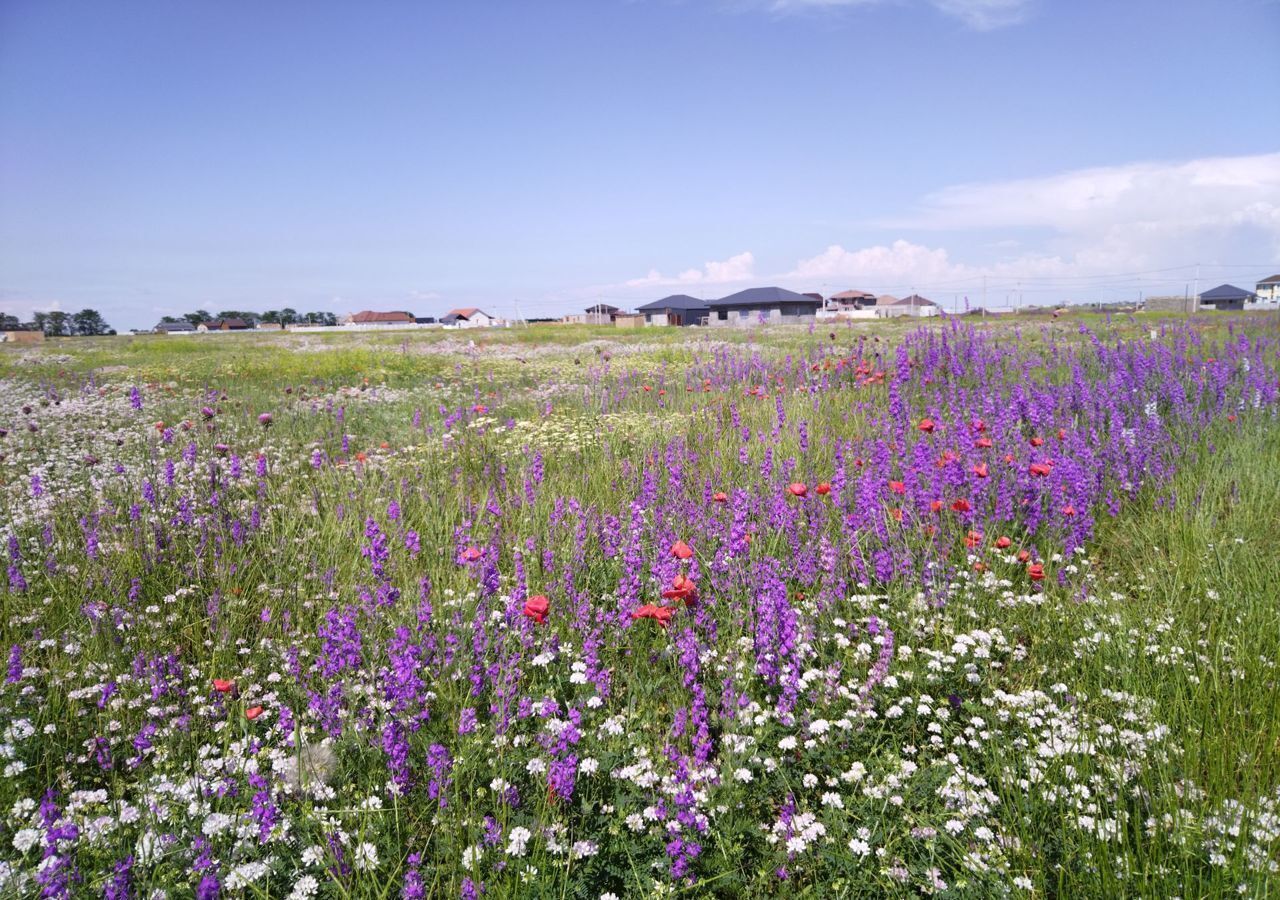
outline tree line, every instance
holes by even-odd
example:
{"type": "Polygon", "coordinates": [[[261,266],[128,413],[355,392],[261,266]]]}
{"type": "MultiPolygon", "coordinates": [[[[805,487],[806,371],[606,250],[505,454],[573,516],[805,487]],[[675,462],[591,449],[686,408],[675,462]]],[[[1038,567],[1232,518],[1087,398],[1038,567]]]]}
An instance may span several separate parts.
{"type": "Polygon", "coordinates": [[[87,308],[75,313],[60,311],[34,312],[31,321],[24,323],[12,314],[0,313],[0,330],[40,330],[48,337],[61,336],[88,336],[117,334],[98,311],[87,308]]]}
{"type": "Polygon", "coordinates": [[[223,310],[214,315],[205,310],[198,310],[184,314],[180,317],[165,316],[161,319],[161,323],[175,323],[185,321],[195,326],[211,320],[237,318],[252,322],[277,323],[282,325],[299,324],[337,326],[337,316],[331,312],[314,312],[300,313],[290,307],[279,310],[269,310],[261,314],[252,311],[234,310],[223,310]]]}

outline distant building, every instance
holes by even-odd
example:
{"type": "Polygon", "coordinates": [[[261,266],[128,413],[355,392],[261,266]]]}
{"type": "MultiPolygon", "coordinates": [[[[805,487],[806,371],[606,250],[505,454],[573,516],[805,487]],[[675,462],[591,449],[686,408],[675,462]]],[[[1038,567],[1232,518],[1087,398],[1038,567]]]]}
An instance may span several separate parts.
{"type": "Polygon", "coordinates": [[[1257,282],[1255,287],[1257,302],[1275,304],[1280,303],[1280,273],[1257,282]]]}
{"type": "Polygon", "coordinates": [[[822,304],[820,300],[778,287],[763,287],[746,289],[722,298],[708,301],[709,313],[708,324],[714,327],[735,326],[747,326],[769,323],[807,323],[815,321],[816,315],[822,304]]]}
{"type": "Polygon", "coordinates": [[[941,310],[936,303],[917,294],[913,294],[887,304],[877,304],[876,315],[883,318],[904,316],[919,317],[929,317],[939,315],[941,310]]]}
{"type": "Polygon", "coordinates": [[[618,307],[603,303],[598,303],[589,307],[582,313],[566,315],[563,320],[567,324],[602,325],[608,325],[613,324],[617,316],[623,312],[618,307]]]}
{"type": "Polygon", "coordinates": [[[344,320],[344,324],[353,325],[380,326],[408,325],[415,324],[415,317],[411,313],[404,311],[375,311],[365,310],[349,316],[344,320]]]}
{"type": "Polygon", "coordinates": [[[201,323],[195,329],[200,332],[206,332],[219,331],[223,332],[251,330],[255,327],[253,322],[238,317],[222,318],[209,320],[201,323]]]}
{"type": "Polygon", "coordinates": [[[489,327],[502,324],[501,320],[488,314],[479,308],[470,307],[450,310],[440,321],[445,327],[458,328],[489,327]]]}
{"type": "Polygon", "coordinates": [[[437,318],[430,316],[424,317],[415,317],[414,320],[415,324],[424,325],[428,325],[437,324],[437,318]]]}
{"type": "Polygon", "coordinates": [[[1211,309],[1219,311],[1243,311],[1247,302],[1256,302],[1256,294],[1230,284],[1223,284],[1202,293],[1198,297],[1200,310],[1211,309]]]}
{"type": "Polygon", "coordinates": [[[1168,295],[1164,296],[1149,296],[1144,299],[1144,309],[1149,312],[1172,313],[1189,313],[1197,311],[1197,303],[1195,298],[1185,295],[1168,295]]]}
{"type": "Polygon", "coordinates": [[[645,326],[645,319],[644,314],[619,312],[613,317],[613,323],[615,327],[624,328],[640,328],[645,326]]]}
{"type": "Polygon", "coordinates": [[[848,310],[859,310],[877,305],[877,297],[869,292],[855,289],[851,289],[832,295],[827,302],[827,308],[839,311],[848,310]]]}
{"type": "Polygon", "coordinates": [[[153,332],[166,334],[181,333],[193,333],[197,328],[187,320],[172,322],[161,322],[154,326],[153,332]]]}
{"type": "Polygon", "coordinates": [[[683,294],[676,294],[638,307],[638,312],[643,314],[646,325],[659,326],[686,326],[703,324],[709,314],[708,302],[683,294]]]}

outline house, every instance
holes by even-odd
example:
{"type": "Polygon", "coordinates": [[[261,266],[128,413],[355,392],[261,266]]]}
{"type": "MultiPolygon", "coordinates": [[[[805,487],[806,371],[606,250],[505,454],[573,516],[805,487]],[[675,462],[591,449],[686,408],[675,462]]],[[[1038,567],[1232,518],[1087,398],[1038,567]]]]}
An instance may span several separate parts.
{"type": "Polygon", "coordinates": [[[440,321],[445,327],[458,328],[488,327],[502,324],[501,320],[492,316],[478,308],[470,307],[450,310],[440,321]]]}
{"type": "Polygon", "coordinates": [[[425,317],[415,317],[414,320],[415,324],[422,325],[433,325],[437,324],[437,319],[432,316],[427,316],[425,317]]]}
{"type": "Polygon", "coordinates": [[[1274,304],[1280,303],[1280,273],[1257,282],[1255,287],[1256,295],[1256,302],[1274,304]]]}
{"type": "Polygon", "coordinates": [[[683,294],[676,294],[640,306],[637,311],[643,314],[646,325],[659,326],[686,326],[703,324],[709,313],[709,307],[705,301],[683,294]]]}
{"type": "Polygon", "coordinates": [[[383,326],[410,325],[415,324],[415,317],[411,313],[404,311],[375,311],[365,310],[349,316],[344,320],[344,325],[383,326]]]}
{"type": "Polygon", "coordinates": [[[1187,313],[1196,311],[1196,303],[1195,299],[1185,295],[1161,295],[1159,296],[1147,296],[1144,300],[1144,309],[1149,312],[1174,313],[1187,313]]]}
{"type": "Polygon", "coordinates": [[[1200,310],[1213,309],[1220,311],[1240,311],[1244,309],[1246,302],[1256,302],[1256,295],[1241,288],[1228,284],[1222,284],[1208,291],[1200,293],[1198,297],[1200,310]]]}
{"type": "Polygon", "coordinates": [[[738,325],[746,326],[767,323],[810,323],[814,321],[822,302],[811,297],[775,286],[747,289],[707,303],[709,310],[708,324],[714,327],[738,325]]]}
{"type": "Polygon", "coordinates": [[[877,303],[876,310],[876,315],[883,318],[908,316],[917,317],[927,317],[939,315],[942,310],[934,302],[917,294],[912,294],[893,302],[883,304],[877,303]]]}
{"type": "Polygon", "coordinates": [[[193,324],[186,320],[170,322],[161,322],[154,326],[152,332],[160,334],[189,333],[195,332],[196,328],[193,324]]]}
{"type": "Polygon", "coordinates": [[[202,332],[218,331],[222,332],[252,330],[255,324],[240,317],[233,317],[208,320],[199,324],[195,330],[202,332]]]}
{"type": "Polygon", "coordinates": [[[877,305],[877,298],[873,293],[855,289],[850,289],[833,295],[828,299],[827,308],[837,310],[859,310],[877,305]]]}
{"type": "Polygon", "coordinates": [[[582,313],[566,315],[563,320],[566,324],[607,325],[614,324],[616,317],[623,312],[617,307],[600,302],[589,307],[582,313]]]}

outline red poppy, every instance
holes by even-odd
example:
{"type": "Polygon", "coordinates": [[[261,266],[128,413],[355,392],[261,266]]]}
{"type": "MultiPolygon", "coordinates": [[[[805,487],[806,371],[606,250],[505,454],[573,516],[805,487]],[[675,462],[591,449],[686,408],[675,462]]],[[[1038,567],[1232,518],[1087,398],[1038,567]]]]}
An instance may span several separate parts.
{"type": "Polygon", "coordinates": [[[1028,566],[1028,575],[1032,581],[1041,581],[1044,577],[1044,569],[1042,564],[1038,563],[1034,563],[1028,566]]]}
{"type": "Polygon", "coordinates": [[[987,449],[993,447],[993,443],[989,438],[983,437],[977,439],[974,444],[975,448],[980,449],[987,449]]]}
{"type": "Polygon", "coordinates": [[[947,464],[958,461],[959,457],[953,452],[949,450],[943,451],[943,453],[938,462],[938,468],[942,468],[947,464]]]}
{"type": "Polygon", "coordinates": [[[671,547],[670,552],[672,556],[681,560],[687,560],[693,556],[693,552],[689,546],[682,541],[678,541],[671,547]]]}
{"type": "Polygon", "coordinates": [[[549,611],[549,601],[547,597],[542,595],[536,595],[527,599],[523,607],[522,614],[526,616],[534,619],[536,623],[541,624],[545,619],[549,611]]]}
{"type": "Polygon", "coordinates": [[[822,495],[828,495],[831,491],[831,484],[827,482],[820,482],[815,489],[817,494],[822,495]]]}
{"type": "Polygon", "coordinates": [[[936,427],[935,423],[930,418],[923,418],[917,425],[918,430],[924,433],[932,433],[936,427]]]}
{"type": "Polygon", "coordinates": [[[888,482],[889,490],[893,493],[901,495],[906,493],[905,483],[901,481],[891,481],[888,482]]]}
{"type": "Polygon", "coordinates": [[[986,423],[981,419],[979,418],[972,421],[971,426],[974,431],[980,433],[986,431],[986,423]]]}
{"type": "Polygon", "coordinates": [[[1012,540],[1006,536],[1000,536],[995,543],[995,547],[999,549],[1006,549],[1011,546],[1012,540]]]}
{"type": "Polygon", "coordinates": [[[214,678],[212,682],[214,689],[220,693],[229,693],[234,690],[235,684],[233,680],[219,679],[214,678]]]}
{"type": "Polygon", "coordinates": [[[903,521],[903,512],[901,508],[895,508],[889,508],[889,513],[894,520],[899,522],[903,521]]]}
{"type": "Polygon", "coordinates": [[[245,710],[245,717],[251,721],[260,716],[264,710],[260,704],[249,708],[245,710]]]}
{"type": "Polygon", "coordinates": [[[808,488],[802,481],[789,484],[787,489],[791,494],[799,498],[804,498],[807,494],[808,488]]]}
{"type": "Polygon", "coordinates": [[[951,505],[951,509],[956,512],[963,513],[971,512],[972,508],[971,504],[967,499],[961,498],[954,501],[951,505]]]}
{"type": "Polygon", "coordinates": [[[472,412],[479,414],[485,414],[488,410],[486,406],[482,404],[477,404],[472,407],[472,412]]]}
{"type": "Polygon", "coordinates": [[[1063,509],[1063,515],[1070,517],[1076,516],[1077,512],[1073,505],[1069,504],[1063,509]]]}
{"type": "Polygon", "coordinates": [[[973,565],[973,569],[975,572],[982,573],[986,571],[986,566],[981,562],[975,562],[973,565]]]}
{"type": "Polygon", "coordinates": [[[652,390],[650,385],[644,385],[643,387],[643,391],[645,392],[649,392],[652,390]]]}
{"type": "Polygon", "coordinates": [[[633,620],[646,619],[653,619],[664,629],[668,627],[674,611],[671,607],[660,607],[653,604],[646,604],[632,613],[633,620]]]}
{"type": "Polygon", "coordinates": [[[659,396],[665,396],[667,392],[665,389],[660,389],[658,392],[659,396]]]}
{"type": "Polygon", "coordinates": [[[1052,472],[1052,466],[1047,463],[1032,463],[1029,470],[1032,475],[1043,477],[1047,477],[1052,472]]]}
{"type": "Polygon", "coordinates": [[[1003,458],[1004,463],[1013,463],[1014,458],[1011,454],[1006,454],[1003,458]]]}
{"type": "Polygon", "coordinates": [[[1017,556],[1018,562],[1027,562],[1030,558],[1030,554],[1028,550],[1024,549],[1018,552],[1017,556]]]}
{"type": "Polygon", "coordinates": [[[482,554],[480,550],[473,546],[469,546],[463,553],[462,555],[465,560],[469,562],[473,562],[479,559],[482,554]]]}
{"type": "Polygon", "coordinates": [[[987,464],[982,463],[973,467],[973,473],[980,478],[987,478],[989,475],[989,470],[987,464]]]}
{"type": "Polygon", "coordinates": [[[942,511],[945,505],[943,501],[939,499],[934,499],[936,500],[931,501],[930,507],[932,512],[936,513],[942,511]]]}
{"type": "Polygon", "coordinates": [[[1059,428],[1056,433],[1056,435],[1059,441],[1064,441],[1067,435],[1065,428],[1059,428]]]}
{"type": "Polygon", "coordinates": [[[1038,436],[1034,436],[1030,438],[1030,442],[1031,446],[1036,447],[1040,447],[1044,442],[1043,438],[1038,436]]]}
{"type": "Polygon", "coordinates": [[[1233,423],[1238,420],[1236,414],[1229,414],[1227,417],[1227,421],[1233,423]]]}
{"type": "Polygon", "coordinates": [[[983,540],[983,536],[981,533],[974,531],[969,531],[965,538],[965,543],[966,547],[973,548],[980,546],[983,540]]]}
{"type": "Polygon", "coordinates": [[[921,530],[924,535],[928,537],[934,537],[937,533],[937,527],[931,524],[926,524],[921,526],[921,530]]]}
{"type": "Polygon", "coordinates": [[[680,599],[689,607],[697,600],[697,590],[696,583],[682,574],[677,574],[670,589],[663,591],[661,595],[664,599],[680,599]]]}
{"type": "Polygon", "coordinates": [[[724,492],[717,492],[713,494],[712,499],[714,502],[721,503],[725,503],[728,499],[728,495],[724,492]]]}

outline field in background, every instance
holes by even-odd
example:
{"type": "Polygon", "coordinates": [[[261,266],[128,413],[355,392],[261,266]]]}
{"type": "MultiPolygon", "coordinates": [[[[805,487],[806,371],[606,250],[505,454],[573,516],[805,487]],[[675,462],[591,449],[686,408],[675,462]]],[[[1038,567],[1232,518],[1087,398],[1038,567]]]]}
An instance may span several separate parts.
{"type": "Polygon", "coordinates": [[[1280,701],[1277,696],[1280,329],[1265,317],[1121,318],[1083,314],[1031,323],[852,323],[831,327],[701,331],[540,326],[496,332],[219,335],[62,340],[0,354],[0,539],[8,542],[2,623],[8,675],[0,692],[0,892],[124,896],[609,896],[1265,896],[1275,882],[1280,840],[1280,701]]]}

